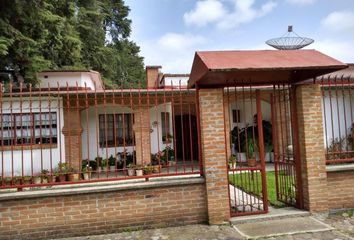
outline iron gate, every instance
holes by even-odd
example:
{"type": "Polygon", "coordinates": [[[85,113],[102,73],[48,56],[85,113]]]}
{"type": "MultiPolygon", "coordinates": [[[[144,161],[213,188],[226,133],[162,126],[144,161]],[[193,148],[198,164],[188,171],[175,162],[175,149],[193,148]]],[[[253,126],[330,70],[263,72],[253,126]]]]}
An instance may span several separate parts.
{"type": "Polygon", "coordinates": [[[243,86],[239,87],[226,87],[224,93],[224,101],[225,125],[229,125],[229,129],[231,129],[230,138],[230,146],[227,148],[232,150],[229,154],[228,166],[228,173],[230,202],[231,216],[238,216],[265,213],[269,212],[268,211],[264,151],[262,120],[261,95],[259,90],[255,90],[250,86],[243,86]]]}
{"type": "Polygon", "coordinates": [[[272,123],[273,136],[274,164],[275,168],[276,188],[277,199],[285,204],[297,207],[302,208],[301,168],[300,163],[300,157],[298,143],[297,121],[296,100],[296,95],[295,86],[284,85],[274,85],[271,97],[272,123]]]}

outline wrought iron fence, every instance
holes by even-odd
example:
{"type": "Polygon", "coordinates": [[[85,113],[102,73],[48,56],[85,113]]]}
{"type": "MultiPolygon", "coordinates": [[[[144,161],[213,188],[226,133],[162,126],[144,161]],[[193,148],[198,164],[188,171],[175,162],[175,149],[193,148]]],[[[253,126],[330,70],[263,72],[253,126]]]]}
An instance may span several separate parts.
{"type": "Polygon", "coordinates": [[[77,81],[74,86],[67,84],[61,87],[59,82],[55,88],[49,85],[46,89],[20,85],[19,87],[0,85],[0,188],[18,188],[67,184],[139,178],[148,179],[154,177],[195,174],[201,174],[202,164],[199,146],[200,136],[196,96],[195,91],[180,87],[169,89],[131,89],[93,90],[85,85],[80,87],[77,81]]]}
{"type": "Polygon", "coordinates": [[[354,148],[353,144],[354,134],[354,118],[353,113],[354,101],[353,80],[349,77],[327,76],[316,80],[321,86],[324,135],[326,163],[329,164],[337,164],[354,162],[354,148]]]}

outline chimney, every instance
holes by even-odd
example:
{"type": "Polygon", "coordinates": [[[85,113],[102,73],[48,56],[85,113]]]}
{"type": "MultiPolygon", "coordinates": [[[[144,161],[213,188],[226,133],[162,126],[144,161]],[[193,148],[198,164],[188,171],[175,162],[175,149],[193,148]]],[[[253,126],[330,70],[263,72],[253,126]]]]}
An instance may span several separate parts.
{"type": "Polygon", "coordinates": [[[148,89],[157,88],[159,87],[159,69],[162,67],[160,66],[146,66],[146,75],[147,87],[148,89]]]}

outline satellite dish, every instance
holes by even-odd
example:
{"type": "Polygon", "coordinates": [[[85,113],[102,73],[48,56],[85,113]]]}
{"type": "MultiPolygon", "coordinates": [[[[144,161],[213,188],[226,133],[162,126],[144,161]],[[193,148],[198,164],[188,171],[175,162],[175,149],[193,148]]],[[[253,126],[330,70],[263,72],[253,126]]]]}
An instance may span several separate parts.
{"type": "Polygon", "coordinates": [[[288,31],[282,37],[270,39],[265,43],[279,50],[295,50],[300,49],[313,43],[314,41],[313,39],[304,37],[301,37],[293,31],[293,27],[292,26],[288,26],[288,31]]]}

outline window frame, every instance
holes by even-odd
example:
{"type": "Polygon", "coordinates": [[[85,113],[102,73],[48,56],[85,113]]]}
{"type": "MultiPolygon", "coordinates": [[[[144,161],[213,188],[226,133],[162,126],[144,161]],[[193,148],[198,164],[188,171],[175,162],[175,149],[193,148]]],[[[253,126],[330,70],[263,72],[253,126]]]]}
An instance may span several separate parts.
{"type": "Polygon", "coordinates": [[[57,112],[47,111],[49,112],[39,112],[11,113],[6,113],[0,114],[0,146],[7,148],[12,146],[16,148],[20,146],[30,146],[51,145],[56,146],[58,142],[58,123],[57,112]],[[43,136],[43,131],[49,131],[49,135],[43,136]],[[29,120],[23,121],[25,116],[29,116],[29,120]],[[8,121],[4,121],[4,116],[8,116],[8,121]],[[36,132],[37,129],[39,129],[39,137],[37,137],[36,132]],[[48,120],[42,117],[48,114],[48,120]],[[4,136],[6,131],[9,136],[5,138],[4,136]],[[44,124],[42,123],[49,120],[48,124],[44,124]],[[40,115],[39,119],[35,119],[37,115],[40,115]],[[28,132],[29,136],[23,133],[28,132]],[[28,122],[24,126],[24,122],[28,122]],[[20,134],[17,132],[20,131],[20,134]]]}
{"type": "Polygon", "coordinates": [[[99,146],[102,148],[109,147],[107,148],[122,147],[129,147],[134,146],[134,130],[133,132],[134,116],[130,113],[110,113],[108,114],[99,114],[98,118],[99,140],[99,146]],[[106,144],[106,130],[113,133],[112,140],[108,139],[106,144]],[[108,123],[109,118],[112,118],[112,127],[108,128],[109,121],[108,123]],[[121,138],[117,135],[118,130],[121,130],[123,135],[121,138]],[[121,115],[122,122],[119,124],[118,120],[121,115]],[[128,128],[127,132],[123,131],[128,128]],[[106,129],[104,125],[106,121],[106,129]],[[117,140],[122,138],[122,141],[117,140]],[[129,140],[129,136],[131,137],[129,140]],[[127,126],[124,125],[129,125],[127,126]]]}

